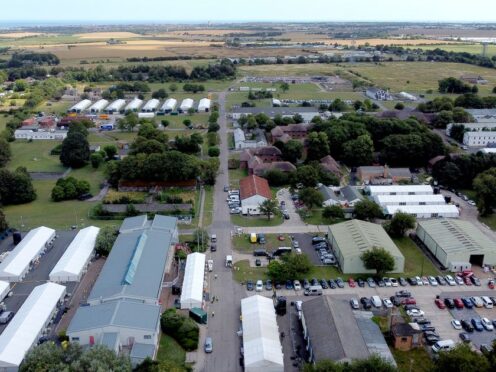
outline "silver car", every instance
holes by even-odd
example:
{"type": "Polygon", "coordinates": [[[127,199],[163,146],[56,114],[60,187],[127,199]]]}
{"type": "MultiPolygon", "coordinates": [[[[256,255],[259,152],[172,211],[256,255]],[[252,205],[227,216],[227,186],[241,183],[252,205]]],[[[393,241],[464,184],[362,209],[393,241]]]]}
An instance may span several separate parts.
{"type": "Polygon", "coordinates": [[[213,349],[212,337],[206,337],[205,341],[204,348],[205,353],[212,353],[213,349]]]}

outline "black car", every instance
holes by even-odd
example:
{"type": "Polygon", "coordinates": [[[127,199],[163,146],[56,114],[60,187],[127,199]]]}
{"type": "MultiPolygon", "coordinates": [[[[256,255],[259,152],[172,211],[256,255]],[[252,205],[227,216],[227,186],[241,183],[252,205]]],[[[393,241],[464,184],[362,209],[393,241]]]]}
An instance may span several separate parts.
{"type": "Polygon", "coordinates": [[[423,325],[431,324],[431,321],[427,319],[423,318],[424,319],[417,319],[413,320],[418,324],[423,325]]]}
{"type": "Polygon", "coordinates": [[[462,301],[465,307],[465,308],[470,309],[471,309],[475,306],[474,305],[472,301],[469,297],[462,297],[462,301]]]}
{"type": "Polygon", "coordinates": [[[211,252],[213,252],[217,251],[217,247],[216,244],[212,244],[210,248],[211,252]]]}
{"type": "Polygon", "coordinates": [[[470,333],[474,331],[474,328],[471,323],[466,320],[461,320],[461,324],[462,328],[467,332],[471,332],[470,333]]]}
{"type": "Polygon", "coordinates": [[[391,296],[390,299],[393,304],[393,305],[398,306],[402,305],[401,304],[401,300],[402,301],[400,297],[395,296],[391,296]]]}
{"type": "Polygon", "coordinates": [[[440,338],[440,336],[437,332],[433,331],[424,331],[424,335],[425,337],[430,336],[432,336],[440,338]]]}
{"type": "Polygon", "coordinates": [[[475,286],[481,286],[481,282],[480,282],[479,278],[475,277],[476,276],[471,276],[470,279],[475,286]]]}
{"type": "Polygon", "coordinates": [[[327,243],[323,242],[322,243],[318,243],[314,245],[313,246],[314,249],[317,250],[323,249],[327,249],[328,247],[327,243]]]}
{"type": "Polygon", "coordinates": [[[248,280],[246,284],[248,292],[249,291],[253,291],[254,289],[254,284],[252,280],[248,280]]]}
{"type": "Polygon", "coordinates": [[[378,280],[377,281],[377,285],[380,287],[384,287],[386,286],[384,280],[380,279],[378,280]]]}
{"type": "Polygon", "coordinates": [[[464,342],[469,343],[471,340],[470,335],[467,333],[462,332],[462,333],[459,334],[460,339],[464,342]]]}
{"type": "Polygon", "coordinates": [[[326,280],[322,279],[321,281],[320,279],[320,284],[323,289],[327,289],[328,288],[328,284],[327,284],[326,280]]]}
{"type": "Polygon", "coordinates": [[[415,286],[417,285],[417,281],[416,278],[412,277],[411,277],[409,279],[408,277],[408,282],[410,285],[415,286]]]}
{"type": "Polygon", "coordinates": [[[278,281],[276,281],[274,285],[277,290],[283,289],[282,288],[282,284],[278,281]]]}
{"type": "Polygon", "coordinates": [[[294,289],[293,281],[291,280],[287,280],[285,285],[286,289],[294,289]]]}
{"type": "Polygon", "coordinates": [[[343,282],[342,278],[338,277],[336,280],[336,283],[339,288],[344,288],[344,280],[343,282]]]}
{"type": "Polygon", "coordinates": [[[313,286],[319,285],[319,281],[315,278],[313,278],[310,280],[310,284],[313,286]]]}
{"type": "Polygon", "coordinates": [[[454,309],[455,308],[455,304],[453,300],[454,299],[449,298],[445,298],[444,300],[444,304],[450,309],[454,309]]]}
{"type": "Polygon", "coordinates": [[[398,280],[399,284],[402,286],[406,286],[408,284],[405,278],[401,277],[398,280]]]}
{"type": "Polygon", "coordinates": [[[283,216],[285,220],[289,220],[290,219],[290,215],[286,212],[283,212],[283,216]]]}
{"type": "Polygon", "coordinates": [[[428,345],[433,345],[440,340],[440,338],[435,336],[426,336],[425,338],[428,345]]]}
{"type": "Polygon", "coordinates": [[[408,305],[404,305],[404,309],[405,311],[412,310],[420,310],[418,306],[416,305],[410,304],[406,304],[408,305]]]}
{"type": "Polygon", "coordinates": [[[419,328],[423,331],[435,331],[435,327],[428,325],[424,325],[419,328]]]}
{"type": "Polygon", "coordinates": [[[472,326],[473,326],[476,331],[481,332],[485,329],[484,328],[480,319],[476,318],[472,318],[471,321],[472,326]]]}
{"type": "Polygon", "coordinates": [[[361,303],[364,309],[371,309],[372,307],[371,301],[366,297],[362,297],[360,300],[361,303]]]}
{"type": "Polygon", "coordinates": [[[335,281],[333,279],[329,279],[328,284],[329,282],[329,287],[332,289],[336,289],[337,285],[335,281]]]}
{"type": "Polygon", "coordinates": [[[401,290],[396,292],[395,291],[395,295],[399,297],[403,297],[407,298],[412,297],[412,296],[411,292],[410,292],[406,290],[401,290]]]}
{"type": "Polygon", "coordinates": [[[358,279],[357,282],[358,286],[362,288],[365,287],[365,281],[362,279],[358,279]]]}

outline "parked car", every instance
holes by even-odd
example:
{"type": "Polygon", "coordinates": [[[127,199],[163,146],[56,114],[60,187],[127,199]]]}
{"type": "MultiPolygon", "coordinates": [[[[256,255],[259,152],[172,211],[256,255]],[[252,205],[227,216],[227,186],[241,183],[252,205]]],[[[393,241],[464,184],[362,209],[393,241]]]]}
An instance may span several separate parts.
{"type": "Polygon", "coordinates": [[[256,259],[255,261],[255,265],[258,267],[260,267],[262,264],[260,259],[256,259]]]}
{"type": "Polygon", "coordinates": [[[421,310],[417,310],[413,309],[407,311],[407,315],[411,317],[417,317],[424,316],[425,313],[421,310]]]}
{"type": "Polygon", "coordinates": [[[404,298],[401,302],[403,303],[401,304],[408,305],[415,305],[416,303],[416,302],[415,298],[411,297],[409,298],[404,298]]]}
{"type": "Polygon", "coordinates": [[[253,291],[254,289],[254,284],[252,280],[248,280],[246,284],[248,292],[249,291],[253,291]]]}
{"type": "Polygon", "coordinates": [[[472,309],[474,307],[474,303],[472,302],[471,298],[467,297],[462,297],[462,301],[464,305],[467,309],[472,309]]]}
{"type": "Polygon", "coordinates": [[[462,300],[460,298],[456,298],[453,300],[456,308],[458,309],[462,309],[464,308],[464,304],[462,300]]]}
{"type": "Polygon", "coordinates": [[[320,285],[321,285],[323,289],[325,289],[329,288],[326,280],[322,279],[321,281],[320,279],[320,285]]]}
{"type": "Polygon", "coordinates": [[[428,278],[425,276],[424,276],[421,278],[423,285],[427,285],[426,286],[430,284],[428,278]]]}
{"type": "Polygon", "coordinates": [[[472,326],[473,326],[476,331],[481,332],[485,329],[484,328],[480,319],[476,318],[472,318],[471,321],[472,326]]]}
{"type": "Polygon", "coordinates": [[[446,282],[451,286],[455,286],[456,284],[455,280],[454,279],[451,275],[446,275],[445,278],[446,282]]]}
{"type": "Polygon", "coordinates": [[[365,281],[362,279],[358,279],[357,282],[358,286],[362,288],[365,287],[365,281]]]}
{"type": "Polygon", "coordinates": [[[438,286],[438,283],[434,276],[429,276],[428,279],[430,285],[433,286],[438,286]]]}
{"type": "Polygon", "coordinates": [[[315,237],[312,237],[312,244],[315,244],[324,242],[324,243],[326,242],[325,238],[317,236],[313,236],[315,237]]]}
{"type": "Polygon", "coordinates": [[[397,279],[393,278],[389,278],[392,287],[398,287],[399,284],[397,279]]]}
{"type": "Polygon", "coordinates": [[[333,279],[329,279],[328,284],[329,282],[329,286],[331,289],[335,289],[337,287],[336,283],[333,279]]]}
{"type": "Polygon", "coordinates": [[[457,285],[464,285],[464,282],[462,278],[458,276],[455,276],[454,279],[457,285]]]}
{"type": "Polygon", "coordinates": [[[470,298],[473,303],[475,307],[480,308],[484,306],[482,299],[478,296],[472,296],[470,298]]]}
{"type": "Polygon", "coordinates": [[[391,299],[385,298],[383,298],[383,303],[386,308],[393,308],[393,303],[389,300],[391,299]]]}
{"type": "Polygon", "coordinates": [[[377,281],[377,285],[380,287],[385,287],[386,285],[383,279],[378,279],[377,281]]]}
{"type": "Polygon", "coordinates": [[[396,292],[395,291],[395,295],[399,297],[410,297],[412,296],[411,292],[410,292],[406,290],[401,290],[396,292]]]}
{"type": "Polygon", "coordinates": [[[307,279],[303,279],[303,289],[305,289],[305,290],[309,288],[310,286],[310,284],[308,280],[307,279]]]}
{"type": "Polygon", "coordinates": [[[482,319],[481,317],[481,322],[484,328],[488,331],[493,331],[494,329],[494,327],[492,323],[488,318],[484,317],[482,319]]]}
{"type": "Polygon", "coordinates": [[[205,341],[204,348],[205,353],[212,353],[213,349],[213,345],[212,338],[210,337],[206,337],[205,341]]]}
{"type": "Polygon", "coordinates": [[[294,290],[300,290],[302,289],[301,284],[299,280],[294,280],[293,287],[294,285],[294,290]]]}
{"type": "Polygon", "coordinates": [[[470,278],[470,277],[467,276],[463,278],[464,284],[468,286],[472,286],[473,284],[470,278]]]}
{"type": "Polygon", "coordinates": [[[481,284],[480,279],[474,276],[471,276],[470,279],[475,286],[481,286],[481,284]]]}
{"type": "Polygon", "coordinates": [[[471,322],[470,322],[466,320],[461,320],[461,324],[463,329],[467,332],[472,332],[474,331],[474,327],[472,326],[471,322]]]}
{"type": "Polygon", "coordinates": [[[273,286],[272,287],[272,282],[269,278],[268,280],[266,280],[265,288],[269,291],[272,290],[273,286]]]}
{"type": "Polygon", "coordinates": [[[424,284],[422,280],[419,276],[416,276],[415,279],[417,283],[418,286],[423,286],[424,284]]]}
{"type": "Polygon", "coordinates": [[[401,277],[398,280],[400,285],[402,286],[406,286],[408,284],[405,278],[401,277]]]}
{"type": "Polygon", "coordinates": [[[447,283],[445,279],[443,278],[445,277],[443,277],[439,275],[439,276],[436,277],[437,281],[438,281],[439,285],[443,286],[447,285],[447,283]]]}
{"type": "Polygon", "coordinates": [[[439,309],[445,309],[446,307],[446,305],[444,303],[441,299],[435,299],[435,303],[439,309]]]}
{"type": "Polygon", "coordinates": [[[455,308],[455,304],[453,300],[450,298],[445,298],[444,301],[445,305],[450,309],[454,309],[455,308]]]}
{"type": "Polygon", "coordinates": [[[352,309],[357,310],[360,308],[359,305],[359,303],[357,299],[353,298],[351,299],[350,300],[350,304],[352,309]]]}
{"type": "Polygon", "coordinates": [[[287,280],[285,285],[286,289],[290,290],[294,289],[293,282],[291,280],[287,280]]]}
{"type": "Polygon", "coordinates": [[[460,339],[464,342],[467,343],[471,342],[471,339],[469,334],[464,332],[461,332],[459,335],[460,339]]]}
{"type": "Polygon", "coordinates": [[[344,282],[342,278],[338,277],[336,280],[336,283],[339,288],[344,288],[344,282]]]}
{"type": "Polygon", "coordinates": [[[385,277],[383,278],[382,279],[382,280],[384,283],[386,287],[392,287],[392,283],[389,278],[385,277]]]}
{"type": "Polygon", "coordinates": [[[255,287],[256,292],[261,292],[263,289],[263,281],[261,280],[257,280],[256,285],[256,289],[255,287]]]}
{"type": "Polygon", "coordinates": [[[376,284],[373,278],[369,277],[368,279],[367,277],[367,282],[370,288],[372,288],[376,287],[376,284]]]}
{"type": "Polygon", "coordinates": [[[365,310],[373,308],[370,300],[366,297],[362,297],[360,300],[360,301],[362,305],[365,310]]]}
{"type": "Polygon", "coordinates": [[[451,319],[451,324],[455,330],[461,330],[462,328],[461,322],[459,320],[453,319],[452,321],[451,319]]]}
{"type": "Polygon", "coordinates": [[[415,277],[411,277],[407,279],[409,284],[413,286],[416,286],[417,285],[417,281],[415,277]]]}
{"type": "Polygon", "coordinates": [[[349,277],[348,282],[349,287],[354,288],[356,287],[356,284],[354,280],[352,279],[354,278],[350,278],[349,277]]]}

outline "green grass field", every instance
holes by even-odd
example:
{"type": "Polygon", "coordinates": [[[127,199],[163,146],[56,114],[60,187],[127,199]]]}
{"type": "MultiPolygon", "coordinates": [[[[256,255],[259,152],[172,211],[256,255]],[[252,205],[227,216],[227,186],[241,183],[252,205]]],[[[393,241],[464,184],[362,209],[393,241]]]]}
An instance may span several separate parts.
{"type": "Polygon", "coordinates": [[[493,230],[496,231],[496,214],[492,214],[492,215],[484,217],[479,217],[479,220],[484,223],[488,226],[493,230]]]}
{"type": "MultiPolygon", "coordinates": [[[[464,52],[474,54],[482,54],[483,48],[481,44],[459,43],[451,43],[453,44],[429,45],[423,45],[415,46],[415,49],[432,50],[439,48],[440,49],[452,52],[464,52]]],[[[488,44],[486,49],[488,57],[496,55],[496,45],[492,44],[488,44]]],[[[408,48],[413,48],[412,46],[408,48]]]]}
{"type": "Polygon", "coordinates": [[[233,249],[240,252],[245,253],[252,253],[256,249],[264,249],[268,251],[275,251],[279,247],[286,246],[290,246],[291,242],[288,234],[265,234],[266,243],[262,245],[257,243],[251,243],[249,233],[253,232],[256,233],[256,229],[253,229],[253,231],[246,231],[247,233],[240,236],[236,236],[232,239],[233,249]],[[279,240],[278,236],[283,236],[284,240],[279,240]]]}
{"type": "Polygon", "coordinates": [[[420,275],[431,275],[435,276],[439,274],[438,270],[435,267],[432,263],[416,245],[412,240],[407,237],[402,237],[404,238],[394,239],[394,241],[398,248],[399,248],[405,259],[405,265],[404,272],[400,275],[393,275],[396,276],[401,276],[408,277],[420,275]]]}
{"type": "Polygon", "coordinates": [[[281,225],[284,221],[282,216],[275,216],[268,220],[266,216],[251,216],[231,215],[231,221],[234,225],[242,227],[251,227],[272,226],[276,226],[281,225]]]}
{"type": "Polygon", "coordinates": [[[50,151],[61,142],[57,141],[34,141],[30,142],[18,140],[11,144],[12,157],[11,161],[7,165],[9,169],[14,169],[20,166],[26,167],[28,171],[49,172],[63,172],[65,169],[60,162],[59,157],[50,155],[50,151]]]}
{"type": "Polygon", "coordinates": [[[185,364],[186,353],[184,349],[171,337],[165,334],[161,334],[157,356],[157,360],[160,362],[165,361],[175,366],[174,371],[186,371],[185,364]]]}
{"type": "Polygon", "coordinates": [[[300,214],[304,222],[311,225],[329,225],[338,223],[343,221],[344,220],[336,219],[327,219],[322,217],[322,209],[314,209],[314,210],[304,213],[300,214]]]}
{"type": "Polygon", "coordinates": [[[69,107],[70,108],[74,103],[75,102],[63,101],[54,102],[52,101],[45,101],[36,107],[35,111],[38,111],[43,112],[46,114],[56,114],[65,113],[69,107]]]}
{"type": "Polygon", "coordinates": [[[214,211],[214,192],[213,187],[209,186],[205,186],[205,200],[203,218],[202,224],[204,228],[210,226],[212,223],[214,211]]]}
{"type": "Polygon", "coordinates": [[[0,132],[6,129],[6,125],[9,120],[10,120],[10,116],[8,115],[0,114],[0,132]]]}
{"type": "Polygon", "coordinates": [[[239,180],[244,177],[248,176],[248,171],[245,169],[231,169],[233,170],[229,170],[229,181],[231,185],[231,187],[236,188],[240,187],[239,186],[239,180]]]}
{"type": "Polygon", "coordinates": [[[434,363],[429,354],[425,348],[419,348],[408,351],[403,351],[395,349],[391,347],[391,351],[398,366],[398,371],[407,372],[426,372],[434,370],[434,363]]]}

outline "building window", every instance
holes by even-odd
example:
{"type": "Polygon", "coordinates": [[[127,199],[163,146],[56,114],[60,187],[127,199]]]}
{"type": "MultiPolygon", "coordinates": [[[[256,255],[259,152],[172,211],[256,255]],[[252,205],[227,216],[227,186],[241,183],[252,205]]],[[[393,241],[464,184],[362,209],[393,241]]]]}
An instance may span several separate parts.
{"type": "Polygon", "coordinates": [[[149,340],[153,337],[150,335],[144,335],[144,339],[147,340],[149,340]]]}
{"type": "Polygon", "coordinates": [[[72,341],[78,341],[81,339],[78,337],[72,337],[72,341]]]}
{"type": "Polygon", "coordinates": [[[407,342],[408,340],[408,338],[406,337],[402,337],[401,340],[403,342],[407,342]]]}

